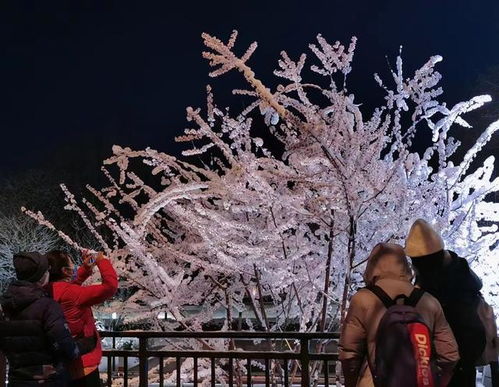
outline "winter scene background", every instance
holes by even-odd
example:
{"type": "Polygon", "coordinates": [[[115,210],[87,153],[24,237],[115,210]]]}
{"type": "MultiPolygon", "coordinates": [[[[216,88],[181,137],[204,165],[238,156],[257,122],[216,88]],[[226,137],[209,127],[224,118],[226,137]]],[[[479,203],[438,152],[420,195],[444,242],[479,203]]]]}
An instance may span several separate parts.
{"type": "MultiPolygon", "coordinates": [[[[74,56],[76,65],[56,50],[55,61],[39,62],[42,93],[23,86],[16,77],[4,98],[22,101],[20,112],[2,114],[0,124],[23,137],[17,142],[5,137],[7,147],[0,158],[11,152],[23,173],[5,173],[11,164],[0,161],[0,285],[2,291],[13,276],[12,253],[22,250],[46,252],[56,248],[68,251],[79,265],[81,250],[104,251],[120,275],[118,295],[93,310],[100,330],[209,332],[216,331],[336,333],[340,330],[351,296],[364,285],[362,275],[369,252],[379,241],[403,244],[409,228],[416,218],[427,219],[443,236],[447,248],[464,257],[483,282],[483,297],[499,312],[499,186],[497,152],[499,121],[499,66],[492,60],[491,23],[479,23],[475,12],[464,12],[460,0],[451,7],[432,4],[436,11],[408,9],[409,5],[366,6],[354,16],[340,6],[334,18],[327,12],[268,6],[240,11],[203,5],[194,12],[187,5],[178,21],[186,30],[164,33],[162,13],[127,11],[139,20],[136,25],[122,18],[123,35],[104,16],[74,16],[72,11],[40,13],[43,26],[52,17],[64,32],[62,41],[51,43],[58,28],[36,38],[42,55],[58,44],[74,56]],[[451,64],[434,47],[450,52],[450,31],[467,30],[453,18],[468,14],[478,26],[470,36],[484,42],[483,58],[463,36],[455,42],[467,51],[451,64]],[[37,129],[33,146],[22,129],[11,123],[18,121],[37,129]],[[192,72],[195,65],[210,76],[209,84],[192,72]],[[29,118],[29,103],[41,107],[29,118]],[[177,105],[187,106],[185,123],[177,105]],[[42,121],[45,109],[56,119],[42,121]],[[49,154],[43,164],[36,152],[49,154]],[[65,128],[49,132],[52,123],[65,128]],[[477,73],[476,87],[468,87],[477,73]],[[444,84],[449,72],[453,82],[444,84]]],[[[249,344],[227,339],[150,339],[150,349],[223,351],[262,348],[300,352],[300,340],[248,340],[249,344]]],[[[212,372],[224,383],[228,381],[227,362],[221,358],[213,371],[209,359],[182,358],[179,369],[167,361],[166,383],[191,382],[196,364],[201,384],[210,385],[212,372]]],[[[138,339],[104,337],[104,348],[138,350],[138,339]]],[[[336,347],[336,338],[314,342],[316,352],[336,347]]],[[[319,385],[324,366],[316,361],[310,371],[315,385],[319,385]]],[[[148,361],[150,381],[159,382],[159,364],[148,361]]],[[[282,376],[281,363],[271,360],[272,383],[282,376]]],[[[236,381],[241,386],[246,366],[237,360],[235,367],[236,381]]],[[[250,363],[262,372],[269,366],[260,360],[250,363]]],[[[118,359],[117,370],[127,361],[136,369],[137,361],[118,359]]],[[[300,373],[297,361],[290,369],[294,377],[300,373]]],[[[122,374],[111,381],[122,386],[122,374]]],[[[128,385],[139,385],[136,373],[128,385]]],[[[97,272],[89,281],[100,282],[97,272]]]]}
{"type": "MultiPolygon", "coordinates": [[[[470,171],[470,163],[499,127],[499,119],[483,129],[477,141],[456,164],[450,159],[461,144],[452,134],[453,124],[472,129],[464,115],[492,100],[485,94],[449,107],[441,100],[440,75],[435,67],[443,59],[439,56],[430,57],[413,75],[403,74],[402,52],[394,61],[390,79],[373,78],[386,93],[383,103],[367,116],[360,111],[361,97],[356,98],[347,83],[354,56],[356,37],[349,44],[329,43],[321,34],[309,47],[311,54],[292,59],[284,50],[273,74],[283,80],[276,90],[270,90],[257,77],[248,63],[257,46],[256,41],[241,55],[237,53],[235,30],[227,42],[205,33],[203,38],[207,51],[202,53],[213,69],[209,76],[217,77],[232,70],[240,72],[249,88],[232,90],[235,97],[252,99],[244,110],[235,113],[216,104],[212,88],[208,85],[206,109],[187,107],[187,120],[193,125],[175,140],[192,145],[179,158],[148,148],[141,150],[113,146],[113,156],[104,161],[102,171],[109,180],[109,186],[98,189],[88,185],[89,197],[77,199],[63,184],[67,210],[76,212],[95,239],[96,248],[105,251],[118,268],[123,284],[131,288],[127,297],[108,306],[123,313],[123,324],[145,322],[155,328],[200,330],[213,319],[216,312],[223,310],[221,329],[230,329],[237,314],[253,315],[245,320],[246,327],[269,330],[336,331],[344,315],[350,293],[362,284],[361,273],[370,250],[378,241],[402,243],[414,219],[427,218],[442,234],[448,247],[467,259],[484,282],[484,296],[498,308],[498,238],[499,204],[486,199],[499,190],[499,178],[492,179],[494,156],[488,156],[480,167],[470,171]],[[415,136],[430,136],[432,143],[422,154],[411,149],[415,136]],[[267,129],[264,138],[253,135],[253,120],[263,119],[267,129]],[[269,150],[268,141],[279,143],[269,150]],[[307,71],[317,76],[308,81],[307,71]]],[[[77,244],[65,230],[57,230],[41,212],[23,208],[25,213],[53,231],[76,250],[93,247],[77,244]]]]}

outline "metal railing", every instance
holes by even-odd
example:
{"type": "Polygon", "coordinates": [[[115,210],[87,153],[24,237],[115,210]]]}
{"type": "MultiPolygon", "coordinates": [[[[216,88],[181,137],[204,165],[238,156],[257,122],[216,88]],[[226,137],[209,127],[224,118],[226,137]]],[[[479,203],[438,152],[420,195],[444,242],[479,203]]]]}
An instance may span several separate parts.
{"type": "Polygon", "coordinates": [[[240,331],[222,332],[170,332],[126,331],[124,332],[101,332],[102,338],[112,338],[112,349],[104,349],[103,354],[107,359],[105,382],[110,386],[116,381],[125,387],[133,385],[143,387],[151,385],[165,386],[168,378],[170,385],[180,386],[185,385],[196,387],[203,382],[211,385],[246,386],[250,387],[257,385],[290,387],[299,385],[306,387],[313,385],[329,386],[337,382],[336,364],[338,357],[336,344],[339,333],[261,332],[244,332],[240,331]],[[115,349],[116,338],[138,340],[138,347],[133,349],[115,349]],[[202,345],[208,340],[224,339],[227,350],[213,350],[202,345]],[[181,345],[171,345],[164,349],[164,343],[177,344],[193,338],[202,349],[183,349],[181,345]],[[183,361],[192,359],[191,371],[182,370],[183,361]],[[128,360],[132,358],[138,359],[137,365],[130,369],[128,360]],[[121,367],[115,368],[116,358],[123,360],[121,367]],[[152,343],[162,349],[150,348],[152,343]],[[200,376],[200,367],[205,371],[200,376]]]}

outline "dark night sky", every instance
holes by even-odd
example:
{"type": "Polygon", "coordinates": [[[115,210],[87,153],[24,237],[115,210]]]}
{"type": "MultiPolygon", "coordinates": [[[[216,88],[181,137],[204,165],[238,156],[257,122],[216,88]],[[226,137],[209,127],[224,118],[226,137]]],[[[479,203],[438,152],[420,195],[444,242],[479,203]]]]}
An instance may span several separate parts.
{"type": "Polygon", "coordinates": [[[444,61],[438,68],[444,75],[445,100],[453,103],[471,96],[477,77],[491,67],[499,65],[499,1],[424,0],[304,1],[291,0],[231,1],[132,2],[116,1],[88,2],[74,1],[20,1],[2,2],[0,16],[0,127],[1,133],[0,176],[16,174],[28,169],[56,166],[98,174],[97,166],[114,143],[139,147],[148,145],[166,152],[178,152],[172,138],[185,127],[185,106],[203,106],[205,84],[212,83],[219,101],[239,107],[242,102],[229,96],[229,87],[238,86],[238,74],[228,75],[225,79],[211,80],[207,75],[209,68],[199,54],[203,49],[200,34],[205,31],[226,39],[232,29],[239,29],[239,47],[242,51],[254,39],[260,44],[250,63],[265,82],[271,80],[280,50],[285,49],[292,55],[308,50],[307,46],[320,31],[328,40],[348,41],[353,34],[359,37],[350,87],[360,100],[372,105],[382,95],[372,79],[372,72],[387,73],[386,54],[392,62],[402,43],[405,68],[411,71],[435,54],[444,55],[444,61]]]}

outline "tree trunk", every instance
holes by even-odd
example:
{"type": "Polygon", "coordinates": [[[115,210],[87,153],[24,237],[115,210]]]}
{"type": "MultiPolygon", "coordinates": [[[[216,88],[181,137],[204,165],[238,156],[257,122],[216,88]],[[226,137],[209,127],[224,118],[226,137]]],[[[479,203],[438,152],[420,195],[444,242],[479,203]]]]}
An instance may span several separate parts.
{"type": "Polygon", "coordinates": [[[341,325],[342,325],[346,316],[346,309],[348,298],[349,290],[351,283],[351,271],[353,266],[353,262],[355,257],[356,239],[356,221],[353,216],[350,216],[349,238],[348,245],[348,252],[347,263],[345,269],[345,275],[343,291],[341,304],[340,308],[341,316],[341,325]]]}
{"type": "Polygon", "coordinates": [[[320,324],[319,331],[324,332],[326,324],[327,315],[328,299],[327,295],[328,295],[330,284],[331,268],[331,264],[333,253],[334,224],[334,213],[335,212],[331,211],[331,221],[329,233],[328,253],[327,257],[326,266],[326,270],[324,284],[324,291],[322,297],[322,316],[320,324]]]}

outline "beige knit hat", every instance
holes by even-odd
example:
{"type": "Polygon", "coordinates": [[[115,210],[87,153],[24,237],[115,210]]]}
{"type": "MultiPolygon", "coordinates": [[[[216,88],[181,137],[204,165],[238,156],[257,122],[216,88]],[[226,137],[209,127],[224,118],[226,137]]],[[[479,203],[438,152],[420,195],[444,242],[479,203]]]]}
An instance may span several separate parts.
{"type": "Polygon", "coordinates": [[[413,224],[406,239],[405,251],[408,256],[412,258],[424,256],[435,253],[444,249],[445,247],[444,242],[440,235],[433,229],[429,223],[422,219],[417,219],[413,224]]]}

